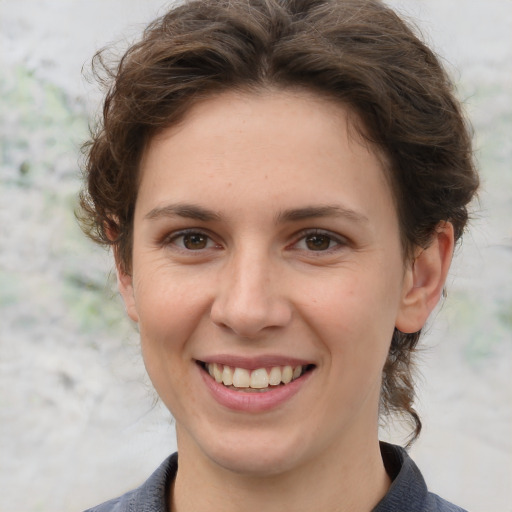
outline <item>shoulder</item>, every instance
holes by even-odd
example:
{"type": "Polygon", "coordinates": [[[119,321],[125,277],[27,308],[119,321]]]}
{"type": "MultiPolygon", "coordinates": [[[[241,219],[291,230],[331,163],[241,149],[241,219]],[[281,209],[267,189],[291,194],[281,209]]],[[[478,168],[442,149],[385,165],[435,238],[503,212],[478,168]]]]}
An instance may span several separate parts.
{"type": "Polygon", "coordinates": [[[122,495],[85,511],[86,512],[164,512],[168,510],[168,490],[177,473],[177,454],[175,453],[167,458],[148,479],[141,486],[122,495]]]}
{"type": "Polygon", "coordinates": [[[428,491],[425,481],[419,469],[404,448],[386,443],[381,443],[381,452],[386,469],[392,480],[392,484],[387,494],[372,512],[395,512],[399,511],[418,512],[466,512],[465,510],[451,503],[428,491]]]}
{"type": "Polygon", "coordinates": [[[431,510],[437,512],[468,512],[463,509],[441,498],[435,494],[429,492],[429,498],[431,502],[431,510]]]}
{"type": "Polygon", "coordinates": [[[88,509],[83,512],[127,512],[135,508],[131,505],[135,502],[138,489],[126,493],[114,499],[110,500],[92,508],[88,509]]]}

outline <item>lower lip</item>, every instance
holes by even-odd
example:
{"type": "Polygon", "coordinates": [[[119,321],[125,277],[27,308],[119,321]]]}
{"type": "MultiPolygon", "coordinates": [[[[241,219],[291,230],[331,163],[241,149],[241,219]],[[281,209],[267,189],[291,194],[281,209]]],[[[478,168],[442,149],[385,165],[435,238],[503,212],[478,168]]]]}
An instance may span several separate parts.
{"type": "Polygon", "coordinates": [[[313,371],[309,371],[288,384],[274,387],[264,392],[251,392],[237,391],[217,382],[203,369],[198,367],[204,382],[215,400],[220,404],[230,409],[245,412],[261,412],[270,410],[275,408],[291,399],[302,387],[309,379],[313,371]]]}

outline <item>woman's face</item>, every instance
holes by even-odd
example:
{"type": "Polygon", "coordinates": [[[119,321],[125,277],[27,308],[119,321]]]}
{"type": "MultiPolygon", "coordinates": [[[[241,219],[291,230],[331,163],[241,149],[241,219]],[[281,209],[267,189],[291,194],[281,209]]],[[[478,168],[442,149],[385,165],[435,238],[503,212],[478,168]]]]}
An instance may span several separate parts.
{"type": "Polygon", "coordinates": [[[120,274],[121,288],[130,316],[139,323],[144,361],[156,390],[176,419],[179,450],[238,472],[255,474],[284,472],[305,463],[323,460],[343,451],[356,450],[377,438],[378,408],[382,370],[394,328],[402,308],[406,280],[396,211],[380,159],[362,142],[348,124],[344,108],[305,93],[269,92],[258,95],[227,93],[196,105],[180,126],[171,128],[152,140],[141,163],[141,182],[135,211],[132,276],[120,274]]]}

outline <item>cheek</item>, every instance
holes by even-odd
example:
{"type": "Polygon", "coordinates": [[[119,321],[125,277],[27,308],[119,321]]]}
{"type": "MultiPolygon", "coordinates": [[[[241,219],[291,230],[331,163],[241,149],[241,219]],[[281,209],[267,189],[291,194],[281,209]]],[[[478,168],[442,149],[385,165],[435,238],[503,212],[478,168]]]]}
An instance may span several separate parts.
{"type": "Polygon", "coordinates": [[[383,279],[383,273],[355,273],[345,274],[343,278],[333,279],[315,286],[309,286],[309,299],[302,309],[309,325],[316,333],[316,338],[325,345],[333,360],[356,367],[380,366],[385,360],[394,328],[399,297],[399,286],[390,279],[383,279]]]}
{"type": "Polygon", "coordinates": [[[325,325],[333,324],[334,328],[343,326],[343,330],[351,330],[360,324],[369,329],[380,324],[388,319],[390,323],[394,324],[394,315],[397,309],[400,296],[399,285],[392,279],[383,279],[384,271],[380,273],[364,272],[348,272],[339,277],[330,276],[323,281],[312,282],[299,291],[308,303],[307,307],[312,312],[311,317],[322,319],[325,325]]]}
{"type": "Polygon", "coordinates": [[[135,294],[138,309],[141,350],[146,369],[156,391],[167,407],[178,418],[184,405],[181,400],[184,395],[190,397],[194,394],[189,388],[191,380],[187,375],[193,367],[191,363],[193,342],[202,326],[202,319],[205,309],[205,294],[197,291],[199,288],[191,280],[161,272],[140,274],[136,283],[135,294]]]}
{"type": "Polygon", "coordinates": [[[187,272],[165,262],[161,263],[150,261],[141,263],[139,272],[134,272],[135,278],[135,284],[134,291],[137,308],[142,324],[146,318],[148,323],[156,323],[154,324],[184,320],[196,311],[198,306],[204,299],[207,294],[207,282],[199,272],[187,272]]]}
{"type": "Polygon", "coordinates": [[[165,358],[172,357],[188,357],[185,352],[186,344],[200,324],[201,320],[208,308],[208,294],[202,285],[200,278],[190,279],[172,272],[162,271],[140,274],[135,287],[135,297],[139,319],[139,327],[144,358],[149,359],[165,352],[165,358]]]}

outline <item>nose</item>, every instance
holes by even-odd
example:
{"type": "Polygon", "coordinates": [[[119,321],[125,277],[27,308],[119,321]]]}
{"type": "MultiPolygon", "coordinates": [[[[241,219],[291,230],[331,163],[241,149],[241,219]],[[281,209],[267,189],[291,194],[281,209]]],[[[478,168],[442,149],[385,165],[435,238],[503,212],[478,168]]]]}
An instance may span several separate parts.
{"type": "Polygon", "coordinates": [[[277,264],[272,262],[268,255],[258,255],[253,251],[248,250],[231,258],[226,264],[219,275],[217,292],[213,302],[210,315],[213,322],[217,325],[232,332],[241,338],[254,339],[271,330],[284,327],[289,323],[292,317],[292,308],[286,292],[277,264]]]}

